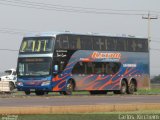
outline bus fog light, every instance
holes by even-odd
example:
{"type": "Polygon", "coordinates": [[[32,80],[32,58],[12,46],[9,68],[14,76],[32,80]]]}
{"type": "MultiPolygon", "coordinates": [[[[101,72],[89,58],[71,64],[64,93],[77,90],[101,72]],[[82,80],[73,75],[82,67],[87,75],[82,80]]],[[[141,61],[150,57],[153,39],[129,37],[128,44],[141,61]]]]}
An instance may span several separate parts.
{"type": "Polygon", "coordinates": [[[41,86],[48,85],[50,85],[50,81],[44,81],[46,82],[42,82],[41,86]]]}

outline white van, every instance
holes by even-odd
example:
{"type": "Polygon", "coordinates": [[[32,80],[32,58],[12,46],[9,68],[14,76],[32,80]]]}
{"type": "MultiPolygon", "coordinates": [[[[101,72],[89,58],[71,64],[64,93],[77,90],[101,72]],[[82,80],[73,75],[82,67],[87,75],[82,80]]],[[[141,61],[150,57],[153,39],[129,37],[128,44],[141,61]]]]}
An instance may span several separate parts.
{"type": "Polygon", "coordinates": [[[16,70],[14,69],[9,69],[5,71],[4,72],[0,78],[0,81],[8,81],[9,82],[10,90],[11,90],[15,89],[17,80],[16,70]]]}

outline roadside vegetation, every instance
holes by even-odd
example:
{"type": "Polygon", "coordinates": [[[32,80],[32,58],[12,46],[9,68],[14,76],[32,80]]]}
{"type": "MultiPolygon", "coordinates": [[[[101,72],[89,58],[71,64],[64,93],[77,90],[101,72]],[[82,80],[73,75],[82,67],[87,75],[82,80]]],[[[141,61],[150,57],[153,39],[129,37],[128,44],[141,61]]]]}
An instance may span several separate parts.
{"type": "Polygon", "coordinates": [[[152,88],[150,89],[142,89],[138,90],[135,94],[138,95],[160,95],[160,88],[152,88]]]}
{"type": "Polygon", "coordinates": [[[156,84],[160,84],[160,75],[158,75],[156,76],[151,79],[151,83],[156,84]]]}
{"type": "MultiPolygon", "coordinates": [[[[80,114],[82,113],[72,114],[52,114],[36,115],[13,115],[13,116],[17,117],[17,120],[120,120],[123,119],[121,120],[133,119],[134,117],[134,120],[144,120],[144,117],[148,118],[151,117],[157,118],[157,120],[158,120],[159,117],[160,119],[160,111],[134,111],[132,112],[113,112],[97,113],[88,113],[80,114]],[[141,118],[143,119],[140,119],[141,118]]],[[[12,117],[12,115],[5,115],[0,115],[0,118],[3,118],[12,117]]]]}

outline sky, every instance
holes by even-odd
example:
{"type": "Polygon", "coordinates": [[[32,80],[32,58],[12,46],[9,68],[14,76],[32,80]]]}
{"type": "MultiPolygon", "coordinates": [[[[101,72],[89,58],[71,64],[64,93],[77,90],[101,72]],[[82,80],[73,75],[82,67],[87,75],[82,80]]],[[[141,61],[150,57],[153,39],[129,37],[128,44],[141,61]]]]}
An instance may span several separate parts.
{"type": "MultiPolygon", "coordinates": [[[[12,68],[16,68],[17,63],[18,51],[12,51],[2,50],[5,49],[18,50],[24,35],[33,32],[61,31],[68,31],[82,33],[94,33],[110,35],[119,36],[126,36],[130,35],[138,37],[147,37],[147,20],[142,18],[142,16],[147,17],[148,12],[150,11],[151,17],[160,17],[160,0],[0,0],[0,71],[12,68]]],[[[150,30],[151,32],[151,39],[150,48],[151,46],[150,55],[150,67],[151,75],[160,75],[160,66],[159,62],[160,58],[160,33],[159,35],[160,27],[160,18],[157,19],[151,20],[150,30]]]]}

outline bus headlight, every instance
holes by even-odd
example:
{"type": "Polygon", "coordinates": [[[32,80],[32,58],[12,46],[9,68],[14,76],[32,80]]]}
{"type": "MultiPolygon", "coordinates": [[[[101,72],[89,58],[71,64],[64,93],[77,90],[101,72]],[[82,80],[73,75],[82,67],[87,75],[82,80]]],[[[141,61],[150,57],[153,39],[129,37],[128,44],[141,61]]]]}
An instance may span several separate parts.
{"type": "Polygon", "coordinates": [[[17,86],[23,86],[23,82],[17,82],[17,86]]]}
{"type": "Polygon", "coordinates": [[[50,81],[45,81],[43,82],[42,82],[41,86],[50,85],[50,81]]]}

